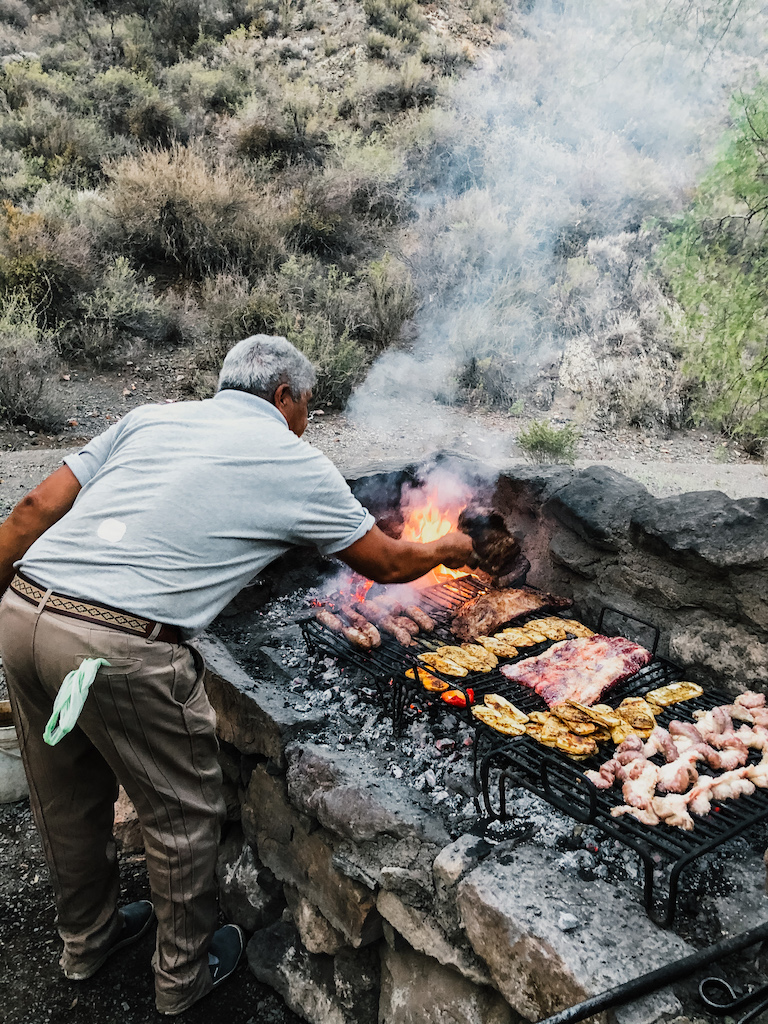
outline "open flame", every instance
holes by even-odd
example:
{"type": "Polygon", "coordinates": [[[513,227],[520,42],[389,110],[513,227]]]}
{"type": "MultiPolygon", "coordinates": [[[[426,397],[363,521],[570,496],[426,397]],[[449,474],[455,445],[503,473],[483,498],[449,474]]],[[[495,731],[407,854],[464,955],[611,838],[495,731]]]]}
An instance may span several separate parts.
{"type": "MultiPolygon", "coordinates": [[[[405,520],[401,536],[403,540],[426,542],[436,540],[457,528],[459,514],[467,503],[468,495],[452,496],[448,501],[445,495],[440,493],[439,487],[434,486],[424,490],[412,490],[407,497],[403,509],[405,520]]],[[[467,570],[457,570],[440,565],[412,584],[418,587],[427,586],[468,575],[467,570]]]]}

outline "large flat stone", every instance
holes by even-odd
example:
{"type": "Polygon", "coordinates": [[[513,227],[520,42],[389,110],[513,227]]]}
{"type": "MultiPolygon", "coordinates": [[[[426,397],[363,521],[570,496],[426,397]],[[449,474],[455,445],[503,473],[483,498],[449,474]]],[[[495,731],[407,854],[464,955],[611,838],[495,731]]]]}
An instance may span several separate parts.
{"type": "Polygon", "coordinates": [[[613,470],[603,466],[592,466],[574,475],[572,481],[557,490],[543,506],[543,512],[552,516],[579,536],[599,548],[616,551],[625,543],[630,522],[635,514],[653,500],[644,486],[613,470]]]}
{"type": "Polygon", "coordinates": [[[719,688],[736,694],[747,687],[765,690],[768,686],[768,644],[764,633],[758,633],[739,624],[726,624],[720,619],[704,611],[696,611],[687,614],[671,624],[669,646],[670,658],[684,665],[696,665],[700,675],[705,676],[719,688]]]}
{"type": "Polygon", "coordinates": [[[385,774],[383,770],[361,772],[358,754],[332,751],[309,743],[292,745],[286,750],[288,794],[294,806],[319,820],[322,825],[336,834],[357,843],[373,841],[385,835],[400,839],[412,836],[441,845],[448,842],[449,837],[441,821],[426,810],[419,801],[417,792],[385,774]]]}
{"type": "Polygon", "coordinates": [[[440,965],[433,959],[412,950],[404,949],[393,950],[385,946],[382,953],[381,995],[379,1011],[379,1024],[512,1024],[519,1019],[507,1003],[491,988],[478,986],[450,969],[440,965]]]}
{"type": "Polygon", "coordinates": [[[405,903],[393,893],[383,890],[378,895],[377,908],[384,919],[415,949],[426,954],[444,966],[453,968],[474,983],[484,986],[492,982],[486,967],[474,954],[472,950],[451,941],[437,922],[432,916],[405,903]]]}
{"type": "Polygon", "coordinates": [[[650,502],[639,508],[632,519],[631,533],[636,542],[662,554],[671,560],[696,566],[706,565],[719,570],[765,566],[768,561],[768,500],[761,498],[733,500],[721,492],[713,490],[688,493],[650,502]]]}
{"type": "Polygon", "coordinates": [[[261,754],[283,765],[285,746],[303,732],[316,730],[323,720],[319,712],[308,713],[296,711],[285,696],[285,692],[268,680],[255,680],[238,664],[222,641],[208,634],[204,634],[195,639],[195,645],[203,656],[206,664],[206,689],[217,716],[217,732],[222,739],[236,746],[241,753],[261,754]]]}
{"type": "Polygon", "coordinates": [[[375,951],[366,951],[334,957],[310,953],[302,946],[296,929],[289,923],[282,921],[255,933],[247,947],[247,957],[250,968],[258,980],[276,989],[290,1008],[312,1024],[376,1024],[378,1007],[379,968],[375,951]]]}
{"type": "Polygon", "coordinates": [[[488,966],[495,985],[515,1010],[531,1020],[542,1018],[693,952],[682,939],[653,925],[639,904],[620,898],[622,893],[600,879],[585,883],[578,875],[569,875],[559,870],[555,852],[528,847],[505,852],[503,864],[492,855],[458,885],[458,903],[463,925],[474,950],[488,966]],[[563,931],[564,914],[576,918],[576,927],[563,931]],[[642,964],[638,963],[637,952],[642,949],[642,964]]]}
{"type": "Polygon", "coordinates": [[[227,919],[242,926],[249,932],[265,927],[277,920],[281,916],[285,903],[282,893],[273,887],[267,890],[258,882],[264,867],[259,861],[239,828],[233,828],[219,847],[216,870],[221,910],[227,919]]]}
{"type": "Polygon", "coordinates": [[[242,812],[243,829],[250,842],[255,843],[261,859],[280,881],[292,885],[313,904],[350,945],[358,947],[380,936],[380,919],[375,909],[375,896],[367,887],[343,874],[334,866],[332,837],[322,829],[318,829],[312,819],[300,813],[289,804],[285,778],[270,775],[263,766],[258,766],[252,774],[242,812]]]}

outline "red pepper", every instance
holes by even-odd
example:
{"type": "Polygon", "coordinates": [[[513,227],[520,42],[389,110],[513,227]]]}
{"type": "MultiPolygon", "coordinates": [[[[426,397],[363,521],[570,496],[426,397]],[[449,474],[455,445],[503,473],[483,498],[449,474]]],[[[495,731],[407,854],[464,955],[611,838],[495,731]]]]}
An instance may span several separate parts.
{"type": "MultiPolygon", "coordinates": [[[[465,700],[464,692],[456,689],[445,690],[440,696],[442,700],[447,703],[454,706],[466,706],[467,700],[465,700]]],[[[467,688],[466,693],[468,701],[471,706],[475,701],[474,692],[472,688],[467,688]]]]}

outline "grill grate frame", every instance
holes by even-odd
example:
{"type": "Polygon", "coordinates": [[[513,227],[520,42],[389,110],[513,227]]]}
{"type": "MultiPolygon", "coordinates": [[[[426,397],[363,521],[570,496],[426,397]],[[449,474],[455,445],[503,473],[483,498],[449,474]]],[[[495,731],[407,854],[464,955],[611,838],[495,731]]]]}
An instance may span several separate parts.
{"type": "MultiPolygon", "coordinates": [[[[382,634],[382,647],[366,652],[312,619],[301,624],[310,653],[324,653],[358,669],[372,680],[391,716],[395,733],[400,733],[408,704],[448,714],[462,713],[475,730],[474,769],[487,814],[493,819],[508,820],[507,795],[510,788],[524,787],[576,821],[593,826],[638,854],[644,867],[643,901],[649,917],[666,928],[674,921],[681,875],[695,860],[768,818],[768,790],[758,790],[751,796],[714,804],[708,816],[696,817],[693,833],[669,825],[647,826],[627,815],[612,819],[609,809],[623,803],[619,789],[597,790],[583,773],[586,768],[596,769],[610,754],[607,747],[581,763],[526,736],[511,738],[502,736],[472,717],[468,702],[465,709],[447,703],[404,674],[409,668],[420,670],[419,653],[458,642],[450,631],[450,620],[462,603],[491,589],[482,579],[470,575],[424,589],[418,603],[437,621],[434,633],[417,635],[408,649],[387,634],[382,634]],[[658,900],[654,876],[654,853],[666,861],[670,872],[668,891],[658,900]]],[[[524,712],[549,710],[540,695],[503,675],[498,668],[488,673],[473,672],[460,679],[428,669],[465,695],[471,687],[478,703],[486,693],[496,693],[508,699],[524,712]]],[[[613,688],[606,700],[615,705],[627,696],[639,696],[654,688],[684,678],[682,668],[657,655],[649,664],[613,688]]],[[[659,640],[659,627],[607,605],[600,613],[597,631],[614,632],[618,620],[623,624],[622,635],[634,634],[642,644],[651,630],[654,653],[659,640]]],[[[711,689],[699,697],[667,708],[656,719],[665,728],[673,718],[693,722],[692,712],[732,702],[728,695],[711,689]]],[[[503,661],[509,664],[539,654],[554,642],[550,640],[521,650],[517,657],[503,661]]],[[[549,613],[542,611],[520,618],[522,623],[549,613]]],[[[751,750],[750,764],[760,758],[751,750]]]]}

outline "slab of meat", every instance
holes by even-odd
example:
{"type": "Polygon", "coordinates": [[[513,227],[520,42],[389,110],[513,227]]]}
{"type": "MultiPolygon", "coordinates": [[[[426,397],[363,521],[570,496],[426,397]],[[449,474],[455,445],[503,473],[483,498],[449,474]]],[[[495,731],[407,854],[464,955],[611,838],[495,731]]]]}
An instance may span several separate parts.
{"type": "Polygon", "coordinates": [[[492,590],[468,601],[460,607],[451,625],[452,632],[464,641],[470,641],[479,636],[487,636],[492,634],[502,626],[528,613],[546,610],[555,610],[570,607],[573,601],[527,587],[492,590]]]}
{"type": "Polygon", "coordinates": [[[503,665],[500,671],[507,677],[537,692],[551,707],[565,700],[573,700],[588,706],[596,703],[605,692],[643,667],[651,660],[651,653],[633,641],[620,637],[609,637],[596,634],[588,638],[579,638],[557,642],[543,654],[509,665],[503,665]]]}

